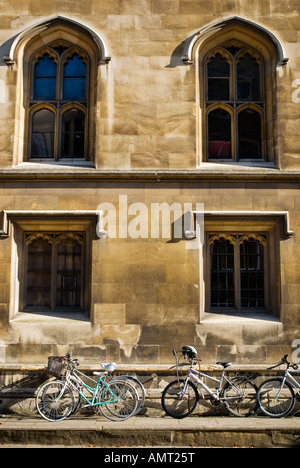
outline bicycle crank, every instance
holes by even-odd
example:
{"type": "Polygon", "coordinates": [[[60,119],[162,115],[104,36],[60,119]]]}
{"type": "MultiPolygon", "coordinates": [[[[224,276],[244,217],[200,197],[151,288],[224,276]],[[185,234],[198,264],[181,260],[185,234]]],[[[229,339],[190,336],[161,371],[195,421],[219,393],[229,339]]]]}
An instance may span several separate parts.
{"type": "Polygon", "coordinates": [[[211,397],[210,400],[211,404],[214,406],[219,406],[220,402],[221,401],[215,398],[211,397]]]}

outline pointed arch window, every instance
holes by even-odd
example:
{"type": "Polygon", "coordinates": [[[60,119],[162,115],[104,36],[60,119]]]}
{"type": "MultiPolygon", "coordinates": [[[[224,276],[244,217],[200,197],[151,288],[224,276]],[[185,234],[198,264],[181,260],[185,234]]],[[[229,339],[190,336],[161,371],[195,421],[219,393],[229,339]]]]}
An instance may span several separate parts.
{"type": "Polygon", "coordinates": [[[266,306],[265,256],[266,240],[266,234],[255,235],[221,233],[209,235],[210,256],[210,276],[209,280],[210,284],[210,306],[211,310],[227,310],[231,309],[240,310],[264,310],[266,306]]]}
{"type": "Polygon", "coordinates": [[[258,52],[242,43],[234,41],[222,45],[212,50],[206,55],[205,62],[206,77],[205,84],[205,107],[207,134],[207,143],[206,150],[207,160],[230,160],[234,161],[257,160],[265,160],[265,139],[264,64],[263,58],[258,52]]]}
{"type": "Polygon", "coordinates": [[[68,310],[81,310],[83,307],[83,287],[82,283],[83,279],[84,261],[84,233],[51,233],[47,234],[37,233],[25,233],[25,243],[27,250],[25,261],[26,268],[25,275],[26,288],[25,289],[25,308],[34,309],[43,309],[56,310],[62,308],[68,310]]]}
{"type": "Polygon", "coordinates": [[[86,160],[88,154],[87,141],[89,105],[89,91],[88,87],[89,59],[86,53],[78,47],[64,41],[60,41],[49,44],[45,47],[35,52],[31,58],[31,84],[29,104],[29,113],[28,160],[47,159],[58,160],[65,159],[86,160]]]}

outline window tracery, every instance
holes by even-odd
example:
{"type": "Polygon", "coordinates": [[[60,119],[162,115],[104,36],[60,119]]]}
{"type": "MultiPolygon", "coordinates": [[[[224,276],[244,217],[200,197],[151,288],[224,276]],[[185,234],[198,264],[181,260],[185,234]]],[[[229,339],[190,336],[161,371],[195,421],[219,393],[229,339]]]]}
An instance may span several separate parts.
{"type": "Polygon", "coordinates": [[[66,41],[56,41],[36,51],[31,58],[31,84],[29,104],[29,138],[28,159],[51,159],[58,160],[63,158],[82,159],[87,159],[87,132],[89,99],[87,82],[89,69],[89,60],[87,54],[82,50],[66,41]]]}
{"type": "Polygon", "coordinates": [[[213,309],[260,309],[265,308],[266,304],[265,297],[265,250],[267,243],[267,238],[265,234],[251,233],[241,234],[219,233],[209,234],[208,238],[210,249],[210,307],[213,309]]]}
{"type": "Polygon", "coordinates": [[[205,104],[205,109],[207,132],[207,160],[232,160],[236,161],[249,160],[262,160],[265,156],[264,142],[265,136],[264,68],[264,60],[257,51],[238,41],[231,41],[210,51],[204,60],[206,73],[205,104]]]}

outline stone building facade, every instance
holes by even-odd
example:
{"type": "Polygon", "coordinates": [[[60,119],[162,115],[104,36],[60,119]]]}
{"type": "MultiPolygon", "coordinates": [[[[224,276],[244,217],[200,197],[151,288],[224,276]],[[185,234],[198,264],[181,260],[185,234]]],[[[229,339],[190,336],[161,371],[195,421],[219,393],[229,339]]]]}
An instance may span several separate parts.
{"type": "Polygon", "coordinates": [[[285,352],[298,357],[300,330],[300,253],[299,249],[300,223],[300,40],[299,1],[241,0],[205,2],[201,0],[57,0],[51,2],[31,0],[0,1],[0,119],[0,199],[1,221],[0,246],[0,364],[3,370],[45,363],[48,355],[70,353],[89,364],[112,360],[120,364],[155,370],[173,363],[172,349],[188,344],[196,347],[203,362],[210,363],[225,359],[240,365],[273,363],[285,352]]]}

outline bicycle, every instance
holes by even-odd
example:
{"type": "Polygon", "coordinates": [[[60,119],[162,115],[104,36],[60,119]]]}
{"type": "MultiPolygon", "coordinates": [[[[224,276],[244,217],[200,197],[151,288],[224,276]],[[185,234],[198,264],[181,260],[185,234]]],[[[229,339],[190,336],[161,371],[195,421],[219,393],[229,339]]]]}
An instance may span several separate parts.
{"type": "Polygon", "coordinates": [[[138,394],[134,387],[127,381],[115,378],[107,382],[103,379],[103,373],[97,373],[98,379],[96,380],[76,369],[78,363],[78,359],[72,359],[68,355],[63,357],[57,356],[52,356],[48,358],[48,372],[60,378],[62,380],[55,380],[47,383],[39,389],[36,399],[36,403],[39,414],[45,419],[52,421],[61,421],[77,411],[79,407],[85,407],[100,408],[101,413],[107,418],[114,421],[127,419],[135,414],[138,403],[138,394]]]}
{"type": "Polygon", "coordinates": [[[212,404],[216,406],[223,403],[229,412],[235,416],[246,417],[254,414],[257,408],[257,400],[256,395],[257,391],[257,387],[248,375],[238,375],[231,379],[226,376],[226,369],[232,364],[229,362],[216,362],[223,367],[220,380],[201,372],[200,365],[200,360],[197,356],[197,352],[195,348],[191,346],[183,346],[180,352],[184,358],[189,359],[189,371],[187,377],[184,379],[179,378],[178,370],[180,366],[178,356],[179,351],[172,350],[176,360],[177,375],[177,379],[167,385],[162,394],[161,400],[162,406],[166,414],[177,419],[181,419],[188,416],[194,412],[199,400],[199,390],[203,399],[207,399],[204,391],[206,391],[212,404]],[[211,388],[203,382],[202,377],[215,381],[218,385],[216,389],[211,388]],[[197,361],[199,365],[199,370],[194,369],[194,365],[197,361]]]}
{"type": "Polygon", "coordinates": [[[271,378],[264,381],[258,388],[257,397],[259,407],[263,414],[275,418],[286,416],[291,413],[294,407],[296,397],[300,397],[300,385],[290,373],[290,368],[296,371],[298,370],[298,364],[292,364],[287,360],[288,355],[286,353],[277,364],[267,369],[271,370],[278,367],[283,364],[286,364],[286,368],[283,375],[271,378]],[[294,388],[296,391],[296,396],[295,395],[294,388]]]}
{"type": "MultiPolygon", "coordinates": [[[[134,413],[136,415],[140,412],[144,405],[145,401],[146,393],[143,385],[137,378],[130,375],[123,375],[115,376],[112,374],[117,367],[117,363],[111,362],[113,363],[102,363],[102,367],[104,367],[105,371],[94,371],[92,375],[101,376],[102,380],[106,382],[106,383],[118,380],[119,381],[127,381],[133,386],[137,393],[138,397],[138,403],[136,409],[134,413]]],[[[80,406],[80,400],[75,405],[74,412],[76,411],[78,406],[80,406]]],[[[78,379],[78,374],[80,374],[80,371],[76,370],[77,377],[78,379]]],[[[74,374],[70,378],[74,378],[74,374]]],[[[90,378],[88,377],[85,375],[86,378],[90,378]]]]}
{"type": "MultiPolygon", "coordinates": [[[[110,381],[116,378],[123,380],[127,380],[133,385],[136,390],[138,394],[139,400],[137,408],[134,414],[138,414],[144,406],[145,402],[146,394],[145,388],[139,379],[133,376],[127,374],[123,374],[118,376],[113,376],[113,372],[116,370],[117,364],[113,362],[109,363],[102,363],[102,367],[105,369],[106,373],[102,373],[105,377],[105,381],[110,381]]],[[[97,374],[94,370],[94,375],[98,375],[97,374]]]]}

